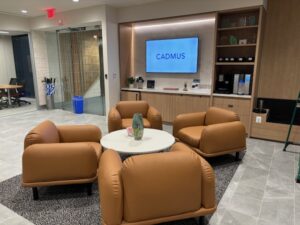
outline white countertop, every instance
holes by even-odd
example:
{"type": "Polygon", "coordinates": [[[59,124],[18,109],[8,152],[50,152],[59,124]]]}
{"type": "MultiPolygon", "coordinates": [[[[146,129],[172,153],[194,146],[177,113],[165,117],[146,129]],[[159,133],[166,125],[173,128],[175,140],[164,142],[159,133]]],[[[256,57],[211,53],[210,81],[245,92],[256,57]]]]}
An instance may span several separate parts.
{"type": "Polygon", "coordinates": [[[217,97],[221,97],[234,98],[238,98],[251,99],[251,95],[244,95],[230,94],[224,94],[214,93],[213,96],[217,97]]]}
{"type": "Polygon", "coordinates": [[[155,88],[156,89],[149,89],[145,88],[141,89],[135,88],[123,88],[120,90],[131,91],[146,92],[159,93],[176,94],[194,95],[206,96],[210,96],[211,94],[211,89],[199,88],[201,89],[188,89],[188,91],[183,91],[182,89],[176,90],[167,90],[155,88]]]}

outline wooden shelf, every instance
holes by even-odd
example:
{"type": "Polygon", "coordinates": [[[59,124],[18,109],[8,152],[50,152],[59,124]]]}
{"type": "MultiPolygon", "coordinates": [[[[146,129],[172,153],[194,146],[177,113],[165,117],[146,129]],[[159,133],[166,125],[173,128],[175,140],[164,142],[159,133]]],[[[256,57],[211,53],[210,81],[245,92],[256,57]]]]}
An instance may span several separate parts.
{"type": "Polygon", "coordinates": [[[251,26],[244,26],[236,27],[222,28],[218,28],[218,31],[226,31],[237,30],[248,29],[252,29],[256,28],[257,30],[258,26],[259,25],[255,25],[251,26]]]}
{"type": "Polygon", "coordinates": [[[240,47],[256,47],[256,46],[255,42],[254,44],[244,44],[230,45],[218,45],[215,47],[220,48],[225,48],[240,47]]]}
{"type": "Polygon", "coordinates": [[[238,65],[236,66],[241,65],[253,65],[256,63],[252,62],[216,62],[216,65],[232,65],[230,66],[238,65]]]}

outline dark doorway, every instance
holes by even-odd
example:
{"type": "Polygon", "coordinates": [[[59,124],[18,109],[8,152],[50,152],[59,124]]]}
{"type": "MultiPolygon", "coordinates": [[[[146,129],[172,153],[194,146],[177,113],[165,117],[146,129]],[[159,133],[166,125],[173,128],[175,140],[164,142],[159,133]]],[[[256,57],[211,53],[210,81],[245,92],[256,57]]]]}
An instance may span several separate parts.
{"type": "Polygon", "coordinates": [[[12,36],[12,40],[14,57],[15,63],[16,75],[18,82],[22,84],[23,86],[24,93],[25,97],[27,97],[34,98],[35,96],[33,80],[33,76],[32,69],[30,53],[29,42],[28,35],[20,35],[16,36],[12,36]]]}

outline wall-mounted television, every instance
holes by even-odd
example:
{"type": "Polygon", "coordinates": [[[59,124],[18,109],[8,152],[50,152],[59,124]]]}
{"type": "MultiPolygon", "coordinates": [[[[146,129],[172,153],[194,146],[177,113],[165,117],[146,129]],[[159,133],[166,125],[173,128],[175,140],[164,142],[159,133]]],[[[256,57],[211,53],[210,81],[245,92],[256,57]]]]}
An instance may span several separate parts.
{"type": "Polygon", "coordinates": [[[153,40],[146,40],[146,73],[179,73],[192,74],[197,73],[198,69],[198,60],[199,38],[197,37],[188,37],[184,38],[169,39],[153,40]]]}

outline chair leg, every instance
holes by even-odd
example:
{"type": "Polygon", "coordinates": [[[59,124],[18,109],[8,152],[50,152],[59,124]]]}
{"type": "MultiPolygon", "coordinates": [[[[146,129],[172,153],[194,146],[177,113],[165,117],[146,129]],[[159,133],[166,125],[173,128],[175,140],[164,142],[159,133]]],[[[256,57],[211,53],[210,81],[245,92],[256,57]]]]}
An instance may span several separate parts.
{"type": "Polygon", "coordinates": [[[38,190],[37,187],[33,187],[32,189],[33,193],[33,200],[38,200],[39,198],[38,190]]]}
{"type": "Polygon", "coordinates": [[[86,183],[87,192],[88,196],[91,196],[92,194],[92,183],[88,183],[87,185],[86,183]]]}
{"type": "Polygon", "coordinates": [[[203,216],[196,218],[196,221],[197,225],[204,225],[204,216],[203,216]]]}
{"type": "Polygon", "coordinates": [[[235,159],[235,161],[239,161],[240,159],[240,152],[236,152],[235,159]]]}

